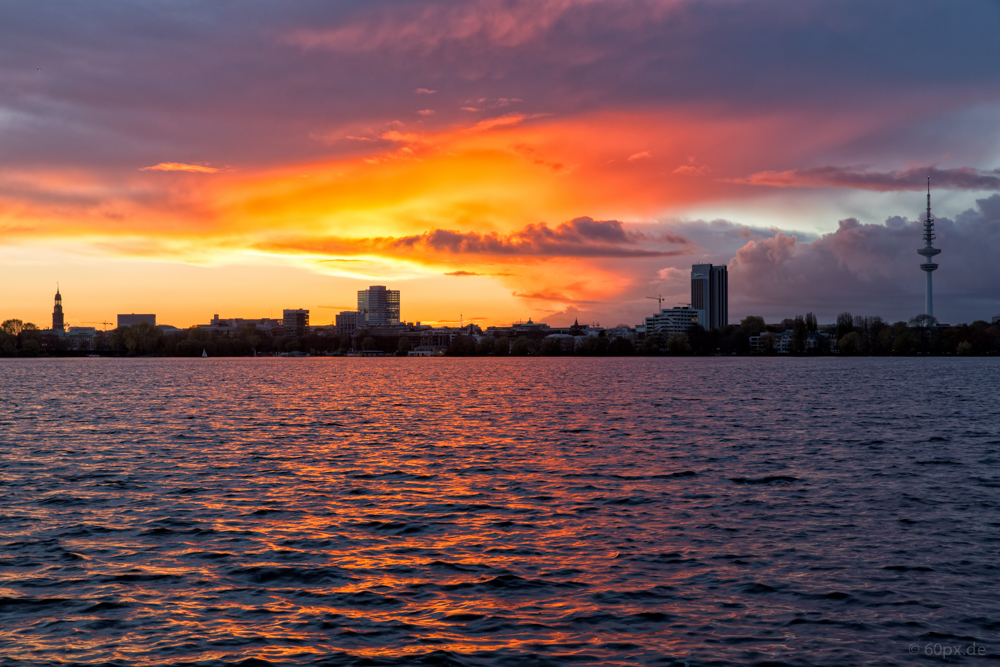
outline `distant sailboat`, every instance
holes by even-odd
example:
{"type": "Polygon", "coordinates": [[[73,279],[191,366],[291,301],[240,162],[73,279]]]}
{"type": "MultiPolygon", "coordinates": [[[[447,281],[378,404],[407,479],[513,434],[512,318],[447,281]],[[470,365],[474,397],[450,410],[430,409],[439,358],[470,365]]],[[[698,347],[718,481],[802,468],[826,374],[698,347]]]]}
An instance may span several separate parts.
{"type": "Polygon", "coordinates": [[[208,358],[207,349],[203,348],[203,353],[201,356],[204,358],[208,358]]]}

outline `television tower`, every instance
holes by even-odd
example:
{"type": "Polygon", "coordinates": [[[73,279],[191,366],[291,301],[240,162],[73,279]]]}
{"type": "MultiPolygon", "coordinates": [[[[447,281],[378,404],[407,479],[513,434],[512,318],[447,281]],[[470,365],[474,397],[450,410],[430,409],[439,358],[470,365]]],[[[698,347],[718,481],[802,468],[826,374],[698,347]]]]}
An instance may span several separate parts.
{"type": "Polygon", "coordinates": [[[916,251],[926,259],[920,266],[921,270],[925,272],[926,278],[925,314],[933,318],[932,272],[938,268],[938,264],[931,262],[932,258],[942,252],[941,250],[933,247],[932,243],[936,237],[934,231],[934,220],[931,213],[930,178],[928,175],[927,208],[926,218],[924,222],[924,233],[925,247],[916,251]]]}

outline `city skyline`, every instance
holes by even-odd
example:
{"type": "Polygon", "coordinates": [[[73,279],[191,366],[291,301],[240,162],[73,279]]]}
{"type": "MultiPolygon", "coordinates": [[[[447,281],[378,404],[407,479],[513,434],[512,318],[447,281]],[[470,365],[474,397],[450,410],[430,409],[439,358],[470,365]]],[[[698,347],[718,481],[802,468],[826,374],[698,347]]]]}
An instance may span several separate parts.
{"type": "Polygon", "coordinates": [[[156,311],[165,321],[188,327],[219,311],[274,318],[291,303],[310,309],[318,322],[332,322],[357,290],[384,281],[408,292],[406,319],[445,323],[463,317],[491,324],[529,317],[554,321],[640,322],[649,312],[645,296],[662,293],[670,306],[686,303],[688,265],[729,260],[731,316],[774,318],[811,310],[827,321],[845,309],[903,320],[923,311],[925,280],[912,253],[923,225],[920,196],[928,175],[935,187],[935,231],[948,260],[934,276],[935,314],[944,322],[972,321],[1000,310],[992,285],[1000,281],[993,255],[1000,244],[1000,144],[996,132],[1000,13],[988,2],[963,2],[960,9],[928,2],[796,6],[790,13],[782,1],[712,4],[653,0],[624,8],[604,0],[495,4],[481,0],[457,6],[439,1],[390,7],[379,2],[179,11],[98,3],[68,5],[56,15],[29,4],[12,9],[0,30],[6,88],[0,92],[0,284],[0,310],[20,319],[44,322],[54,282],[72,291],[71,323],[106,320],[117,311],[156,311]],[[933,37],[935,49],[913,49],[913,35],[933,37]]]}
{"type": "MultiPolygon", "coordinates": [[[[282,319],[231,317],[221,318],[216,312],[208,325],[198,324],[189,328],[222,327],[233,329],[263,326],[266,331],[276,326],[301,337],[309,330],[331,329],[354,336],[359,330],[371,327],[413,326],[414,321],[408,322],[401,317],[401,291],[388,289],[385,285],[371,285],[365,289],[357,291],[357,307],[337,312],[332,323],[310,323],[310,309],[282,309],[282,319]]],[[[657,311],[633,327],[627,322],[605,328],[593,323],[599,329],[631,329],[641,335],[655,332],[668,335],[684,334],[693,323],[708,331],[729,326],[728,302],[729,298],[728,267],[724,265],[692,264],[690,274],[690,296],[686,305],[663,308],[663,296],[645,298],[657,301],[657,311]]],[[[919,321],[921,327],[927,324],[951,326],[934,318],[930,273],[939,267],[925,262],[942,251],[931,246],[935,237],[931,207],[930,183],[928,178],[926,217],[923,222],[925,246],[916,252],[926,258],[919,268],[927,275],[924,314],[930,320],[910,319],[909,326],[919,321]]],[[[61,294],[57,283],[51,330],[82,334],[85,328],[96,333],[97,327],[84,327],[65,322],[61,294]]],[[[156,314],[119,314],[116,319],[118,328],[142,322],[156,326],[156,314]]],[[[827,327],[840,327],[844,316],[854,316],[849,311],[838,313],[835,326],[832,321],[822,324],[827,327]]],[[[417,327],[450,326],[455,322],[416,322],[417,327]]],[[[806,316],[814,331],[819,321],[811,309],[806,316]]],[[[772,321],[776,325],[786,325],[794,320],[787,316],[772,321]]],[[[861,315],[862,321],[871,321],[873,317],[884,323],[881,315],[861,315]]],[[[103,325],[106,332],[110,321],[90,321],[83,324],[103,325]]],[[[167,330],[180,331],[188,327],[162,326],[167,330]]],[[[767,319],[750,315],[747,320],[758,320],[763,324],[767,319]]],[[[471,326],[486,318],[468,318],[471,326]]],[[[578,316],[572,324],[574,329],[580,326],[578,316]]],[[[989,318],[995,325],[1000,316],[993,316],[989,318]]],[[[980,317],[973,321],[985,322],[987,317],[980,317]]],[[[458,323],[463,324],[465,319],[461,314],[458,323]]],[[[803,316],[799,314],[794,318],[799,321],[803,316]]],[[[957,323],[963,327],[969,323],[957,323]]]]}

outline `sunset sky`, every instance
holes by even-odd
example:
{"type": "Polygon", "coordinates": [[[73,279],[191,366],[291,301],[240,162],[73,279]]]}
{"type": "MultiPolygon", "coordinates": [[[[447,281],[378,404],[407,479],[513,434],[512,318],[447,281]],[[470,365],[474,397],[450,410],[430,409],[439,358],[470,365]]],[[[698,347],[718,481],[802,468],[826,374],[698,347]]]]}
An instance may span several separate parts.
{"type": "Polygon", "coordinates": [[[573,321],[636,325],[657,306],[645,297],[663,295],[666,307],[688,303],[691,263],[729,264],[731,322],[752,314],[775,320],[811,311],[828,323],[841,311],[905,320],[922,311],[924,278],[918,267],[926,176],[931,175],[939,236],[935,313],[950,324],[1000,315],[1000,5],[991,1],[599,0],[220,2],[88,2],[3,3],[0,43],[0,319],[15,317],[48,326],[58,280],[69,325],[92,325],[128,312],[156,312],[159,322],[187,327],[213,317],[279,317],[282,308],[309,308],[313,324],[331,323],[337,311],[356,306],[356,291],[375,283],[402,290],[402,317],[409,322],[504,324],[529,317],[559,326],[573,321]]]}

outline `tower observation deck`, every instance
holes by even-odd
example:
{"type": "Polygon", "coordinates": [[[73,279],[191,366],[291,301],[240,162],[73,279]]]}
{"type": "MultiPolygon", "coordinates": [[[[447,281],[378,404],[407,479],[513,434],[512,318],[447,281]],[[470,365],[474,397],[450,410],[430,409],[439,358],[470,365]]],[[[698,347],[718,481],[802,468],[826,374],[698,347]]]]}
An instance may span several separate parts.
{"type": "Polygon", "coordinates": [[[917,253],[924,257],[924,262],[920,266],[921,270],[925,272],[926,278],[925,314],[933,318],[932,272],[938,268],[938,264],[931,260],[942,251],[933,247],[933,242],[936,237],[934,230],[934,220],[931,213],[930,176],[928,178],[927,204],[926,215],[924,222],[924,235],[925,247],[918,249],[917,253]]]}

